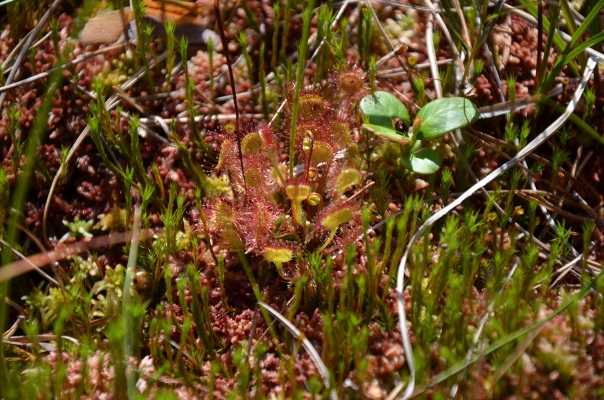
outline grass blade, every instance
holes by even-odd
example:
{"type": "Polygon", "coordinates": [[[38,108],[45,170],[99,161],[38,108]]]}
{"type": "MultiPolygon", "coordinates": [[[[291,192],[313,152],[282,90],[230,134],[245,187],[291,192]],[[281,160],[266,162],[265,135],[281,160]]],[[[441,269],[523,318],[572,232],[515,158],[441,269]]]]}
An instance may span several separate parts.
{"type": "MultiPolygon", "coordinates": [[[[309,341],[294,325],[275,309],[263,302],[259,302],[259,305],[266,309],[271,315],[279,320],[291,333],[296,339],[302,341],[302,346],[306,349],[322,377],[325,387],[329,389],[330,387],[330,376],[329,371],[316,350],[309,341]]],[[[336,400],[338,398],[335,389],[332,389],[330,393],[330,399],[336,400]]]]}

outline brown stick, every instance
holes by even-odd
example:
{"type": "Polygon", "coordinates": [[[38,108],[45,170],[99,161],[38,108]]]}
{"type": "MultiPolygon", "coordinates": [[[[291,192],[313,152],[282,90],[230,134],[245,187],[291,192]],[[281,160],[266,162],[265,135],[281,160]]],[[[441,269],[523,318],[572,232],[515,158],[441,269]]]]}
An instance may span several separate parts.
{"type": "MultiPolygon", "coordinates": [[[[93,249],[128,242],[131,238],[131,232],[123,232],[82,240],[71,245],[31,256],[24,260],[20,260],[4,266],[0,270],[0,282],[9,280],[16,276],[20,275],[33,270],[35,266],[40,267],[44,266],[53,262],[62,260],[68,257],[93,249]]],[[[140,236],[141,240],[152,238],[156,232],[150,229],[141,231],[140,236]]]]}

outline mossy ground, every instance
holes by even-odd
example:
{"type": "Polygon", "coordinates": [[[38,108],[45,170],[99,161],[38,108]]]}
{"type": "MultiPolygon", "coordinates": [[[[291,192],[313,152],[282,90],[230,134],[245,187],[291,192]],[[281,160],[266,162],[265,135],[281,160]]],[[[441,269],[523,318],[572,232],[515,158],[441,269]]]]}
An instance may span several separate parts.
{"type": "MultiPolygon", "coordinates": [[[[144,9],[134,7],[138,41],[119,45],[84,45],[76,39],[85,19],[105,8],[121,9],[126,2],[61,2],[45,23],[39,23],[51,2],[39,0],[4,4],[0,45],[3,87],[0,108],[0,230],[3,340],[0,377],[2,398],[323,398],[331,396],[378,399],[402,394],[411,377],[398,322],[396,276],[399,262],[413,234],[431,216],[514,155],[559,116],[554,105],[566,106],[578,85],[584,62],[580,56],[561,69],[553,102],[540,102],[427,142],[444,160],[437,174],[419,176],[398,162],[406,147],[385,141],[364,129],[359,103],[365,95],[380,89],[397,95],[414,117],[423,105],[436,98],[439,83],[445,96],[466,95],[480,108],[534,96],[541,86],[534,76],[548,39],[523,14],[502,11],[493,26],[485,18],[492,9],[462,2],[466,13],[442,12],[451,43],[439,21],[431,35],[429,12],[380,2],[371,5],[318,2],[301,17],[308,2],[267,0],[220,4],[231,57],[240,118],[237,122],[225,55],[219,42],[197,49],[175,38],[145,29],[144,9]],[[10,83],[6,81],[29,31],[41,26],[10,83]],[[298,337],[259,305],[262,301],[278,311],[302,333],[298,337]],[[302,338],[315,348],[329,373],[327,379],[302,345],[302,338]],[[439,78],[430,77],[429,48],[434,44],[439,78]],[[99,53],[55,73],[52,68],[95,52],[99,53]],[[470,62],[455,58],[466,47],[477,48],[470,62]],[[298,55],[305,56],[314,58],[305,71],[297,68],[298,55]],[[307,31],[308,49],[297,42],[307,31]]],[[[403,297],[414,355],[415,395],[424,398],[599,398],[604,396],[604,280],[598,280],[604,248],[602,213],[602,86],[598,70],[574,113],[589,127],[569,123],[521,164],[504,174],[429,229],[412,247],[403,297]]],[[[196,1],[200,26],[217,31],[212,1],[196,1]]],[[[544,64],[550,72],[560,51],[554,46],[544,64]]],[[[545,15],[555,19],[556,10],[546,7],[545,15]]],[[[456,4],[442,1],[441,7],[450,11],[456,4]]]]}

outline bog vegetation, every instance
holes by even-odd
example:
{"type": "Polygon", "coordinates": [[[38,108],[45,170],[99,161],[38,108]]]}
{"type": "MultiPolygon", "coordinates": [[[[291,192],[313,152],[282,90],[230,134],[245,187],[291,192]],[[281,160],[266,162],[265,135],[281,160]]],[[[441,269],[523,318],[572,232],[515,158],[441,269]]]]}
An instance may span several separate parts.
{"type": "Polygon", "coordinates": [[[0,398],[229,398],[596,398],[604,396],[604,280],[600,279],[604,242],[601,148],[604,144],[601,12],[604,2],[462,2],[264,0],[235,2],[170,0],[96,1],[7,0],[0,3],[2,22],[0,37],[0,241],[0,327],[0,398]]]}

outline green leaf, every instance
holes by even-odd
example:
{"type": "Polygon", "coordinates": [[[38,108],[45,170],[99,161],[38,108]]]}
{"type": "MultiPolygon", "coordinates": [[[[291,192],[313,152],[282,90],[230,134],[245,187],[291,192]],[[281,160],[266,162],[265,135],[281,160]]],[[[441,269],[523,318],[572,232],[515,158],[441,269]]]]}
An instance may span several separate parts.
{"type": "Polygon", "coordinates": [[[474,104],[467,99],[460,97],[455,97],[451,98],[445,98],[434,100],[423,107],[416,116],[421,119],[421,128],[417,138],[421,140],[426,140],[436,138],[454,130],[468,125],[474,122],[478,119],[480,113],[474,104]]]}
{"type": "Polygon", "coordinates": [[[410,153],[414,153],[418,151],[421,145],[421,141],[419,140],[417,140],[411,149],[410,153]]]}
{"type": "Polygon", "coordinates": [[[403,144],[407,142],[408,138],[396,130],[377,125],[369,124],[364,124],[363,127],[369,129],[379,136],[384,139],[403,144]]]}
{"type": "Polygon", "coordinates": [[[408,111],[404,105],[393,95],[387,92],[382,91],[378,91],[363,98],[360,104],[360,107],[363,112],[369,119],[370,124],[380,126],[396,132],[396,131],[393,121],[397,117],[406,123],[409,128],[410,124],[410,119],[408,111]]]}
{"type": "Polygon", "coordinates": [[[423,148],[408,156],[401,158],[401,163],[407,168],[417,173],[424,174],[431,174],[436,172],[439,168],[442,162],[442,159],[436,151],[429,148],[423,148]]]}

